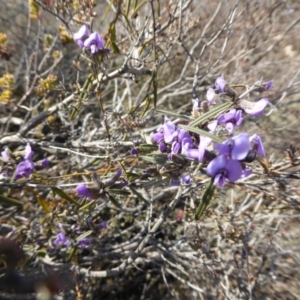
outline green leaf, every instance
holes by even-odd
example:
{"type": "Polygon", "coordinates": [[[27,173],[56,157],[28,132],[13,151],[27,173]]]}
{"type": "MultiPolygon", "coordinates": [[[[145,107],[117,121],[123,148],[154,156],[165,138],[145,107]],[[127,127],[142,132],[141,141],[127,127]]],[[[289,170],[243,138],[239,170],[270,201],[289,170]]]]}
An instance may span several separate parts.
{"type": "Polygon", "coordinates": [[[74,199],[67,194],[62,190],[58,188],[54,187],[51,188],[55,195],[56,194],[57,194],[66,200],[74,204],[79,207],[82,205],[79,203],[74,199]]]}
{"type": "Polygon", "coordinates": [[[168,116],[171,116],[176,118],[180,118],[181,120],[190,121],[191,119],[189,117],[179,114],[175,112],[168,111],[159,109],[160,110],[156,110],[156,111],[168,116]]]}
{"type": "Polygon", "coordinates": [[[225,112],[231,107],[233,106],[233,102],[226,102],[216,107],[205,113],[201,116],[196,119],[197,120],[192,121],[189,125],[193,127],[197,126],[199,124],[203,124],[208,121],[208,120],[217,116],[225,112]]]}
{"type": "Polygon", "coordinates": [[[110,194],[109,193],[109,198],[113,205],[119,208],[121,207],[119,203],[115,197],[114,197],[110,194]]]}
{"type": "Polygon", "coordinates": [[[152,101],[151,97],[147,97],[145,100],[146,104],[145,102],[145,106],[143,110],[140,115],[141,118],[144,116],[148,109],[151,103],[151,99],[152,101]]]}
{"type": "Polygon", "coordinates": [[[122,195],[127,196],[131,194],[129,191],[120,189],[108,189],[108,192],[111,193],[118,195],[122,195]]]}
{"type": "Polygon", "coordinates": [[[131,4],[131,0],[127,0],[126,2],[125,13],[124,12],[125,16],[128,16],[131,4]]]}
{"type": "Polygon", "coordinates": [[[157,155],[153,156],[155,157],[144,156],[140,156],[138,157],[148,162],[155,164],[165,165],[169,165],[172,164],[171,162],[167,160],[167,154],[161,154],[157,155]]]}
{"type": "Polygon", "coordinates": [[[148,182],[145,184],[143,184],[144,189],[145,188],[148,188],[160,185],[163,185],[170,182],[170,177],[167,177],[163,179],[159,178],[157,178],[148,182]]]}
{"type": "Polygon", "coordinates": [[[139,150],[144,153],[148,153],[158,150],[158,146],[153,144],[140,144],[142,145],[138,146],[138,150],[139,150]]]}
{"type": "Polygon", "coordinates": [[[142,193],[140,193],[133,188],[134,187],[129,186],[129,188],[132,192],[133,194],[137,196],[139,200],[147,204],[148,206],[149,204],[149,202],[140,194],[142,193]]]}
{"type": "Polygon", "coordinates": [[[180,127],[188,131],[190,131],[201,135],[207,137],[211,138],[213,140],[218,143],[222,143],[223,142],[221,138],[204,130],[197,128],[186,125],[179,124],[179,128],[180,127]]]}
{"type": "Polygon", "coordinates": [[[88,231],[82,234],[76,238],[76,242],[78,242],[92,234],[94,232],[91,230],[88,231]]]}
{"type": "Polygon", "coordinates": [[[24,204],[19,201],[2,195],[0,195],[0,202],[2,202],[9,205],[14,206],[24,206],[22,205],[24,204]]]}
{"type": "Polygon", "coordinates": [[[204,193],[202,198],[197,208],[195,215],[195,219],[198,221],[205,211],[213,195],[215,187],[213,184],[214,180],[214,177],[212,177],[207,188],[204,193]]]}
{"type": "Polygon", "coordinates": [[[157,81],[157,71],[155,70],[153,70],[152,78],[153,90],[153,98],[154,108],[156,108],[157,100],[157,90],[158,86],[157,81]]]}
{"type": "Polygon", "coordinates": [[[135,18],[137,14],[137,13],[141,8],[144,4],[145,4],[150,0],[145,0],[142,2],[138,5],[137,6],[138,1],[135,1],[133,12],[131,14],[131,18],[135,18]]]}
{"type": "Polygon", "coordinates": [[[49,213],[50,211],[49,207],[44,198],[39,195],[37,195],[37,201],[38,203],[46,213],[49,213]]]}

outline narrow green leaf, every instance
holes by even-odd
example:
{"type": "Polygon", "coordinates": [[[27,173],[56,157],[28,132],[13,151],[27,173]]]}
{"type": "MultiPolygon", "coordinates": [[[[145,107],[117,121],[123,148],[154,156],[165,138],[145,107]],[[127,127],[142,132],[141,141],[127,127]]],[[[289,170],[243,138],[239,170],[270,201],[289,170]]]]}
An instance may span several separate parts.
{"type": "Polygon", "coordinates": [[[189,121],[192,119],[188,117],[177,113],[176,112],[168,111],[159,109],[157,110],[156,111],[161,113],[167,116],[171,116],[176,118],[180,118],[182,120],[189,121]]]}
{"type": "Polygon", "coordinates": [[[58,188],[54,187],[51,188],[54,193],[57,194],[66,200],[74,204],[79,207],[81,206],[81,204],[77,202],[77,201],[67,194],[62,190],[58,188]]]}
{"type": "Polygon", "coordinates": [[[120,189],[108,189],[108,192],[111,193],[118,195],[122,195],[126,196],[130,195],[130,192],[126,190],[120,189]]]}
{"type": "Polygon", "coordinates": [[[90,230],[86,232],[77,237],[76,240],[78,242],[92,234],[93,232],[94,231],[90,230]]]}
{"type": "Polygon", "coordinates": [[[129,188],[132,192],[133,194],[137,196],[139,200],[147,204],[148,206],[149,204],[149,202],[140,194],[142,193],[140,193],[133,188],[134,187],[129,186],[129,188]]]}
{"type": "Polygon", "coordinates": [[[170,165],[171,163],[171,162],[167,160],[167,154],[160,154],[153,157],[145,156],[140,156],[138,157],[148,162],[155,164],[166,165],[170,165]]]}
{"type": "Polygon", "coordinates": [[[141,118],[144,116],[150,105],[151,101],[151,97],[147,97],[145,101],[146,101],[145,106],[140,116],[141,116],[141,118]]]}
{"type": "Polygon", "coordinates": [[[44,198],[39,195],[37,195],[37,201],[38,203],[46,213],[49,213],[50,211],[49,207],[44,198]]]}
{"type": "Polygon", "coordinates": [[[207,137],[211,138],[213,140],[218,143],[222,143],[223,142],[221,138],[204,130],[197,128],[186,125],[179,124],[179,128],[180,127],[188,131],[190,131],[201,135],[207,137]]]}
{"type": "Polygon", "coordinates": [[[159,178],[157,178],[148,182],[143,185],[144,188],[148,188],[160,185],[165,185],[165,184],[170,182],[170,177],[167,177],[163,179],[159,178]]]}
{"type": "Polygon", "coordinates": [[[125,16],[128,16],[131,4],[131,0],[127,0],[126,2],[125,13],[124,12],[125,16]]]}
{"type": "Polygon", "coordinates": [[[153,98],[154,108],[156,108],[157,100],[157,90],[158,86],[157,81],[157,71],[155,70],[153,70],[152,80],[153,88],[153,98]]]}
{"type": "Polygon", "coordinates": [[[215,117],[225,112],[231,107],[233,106],[233,102],[226,102],[216,107],[205,113],[199,117],[195,120],[190,123],[189,125],[193,127],[199,125],[197,124],[202,124],[206,122],[210,119],[215,117]]]}
{"type": "Polygon", "coordinates": [[[115,1],[116,0],[111,0],[105,11],[104,15],[101,21],[101,23],[104,21],[107,16],[107,15],[115,1]]]}
{"type": "Polygon", "coordinates": [[[214,177],[212,177],[207,188],[204,193],[202,198],[197,208],[195,215],[195,219],[198,221],[205,211],[213,195],[215,187],[213,184],[214,180],[214,177]]]}
{"type": "Polygon", "coordinates": [[[24,206],[22,205],[24,204],[19,201],[2,195],[0,195],[0,202],[2,202],[9,205],[16,206],[24,206]]]}
{"type": "Polygon", "coordinates": [[[119,203],[115,197],[114,197],[110,194],[109,193],[109,198],[113,205],[119,208],[121,207],[119,203]]]}
{"type": "Polygon", "coordinates": [[[158,150],[158,146],[153,144],[140,144],[142,145],[138,146],[138,150],[139,150],[144,153],[148,153],[158,150]]]}
{"type": "Polygon", "coordinates": [[[137,5],[136,5],[138,1],[135,2],[135,6],[131,14],[131,18],[135,18],[137,14],[137,13],[141,8],[142,6],[148,2],[148,0],[144,0],[144,1],[137,5]]]}

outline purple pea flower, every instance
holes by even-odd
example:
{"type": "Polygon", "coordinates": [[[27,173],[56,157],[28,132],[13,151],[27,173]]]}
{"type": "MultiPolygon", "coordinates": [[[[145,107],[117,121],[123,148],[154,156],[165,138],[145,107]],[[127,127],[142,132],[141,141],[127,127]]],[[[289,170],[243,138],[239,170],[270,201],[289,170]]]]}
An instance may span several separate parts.
{"type": "Polygon", "coordinates": [[[248,134],[244,133],[240,133],[240,134],[229,139],[228,139],[221,144],[216,144],[215,147],[221,156],[222,155],[228,155],[234,160],[243,160],[247,155],[250,148],[250,143],[248,134]]]}
{"type": "Polygon", "coordinates": [[[26,160],[24,161],[19,163],[17,166],[16,170],[16,174],[15,179],[19,179],[25,176],[27,178],[29,178],[32,173],[32,172],[34,168],[34,163],[30,160],[26,160]]]}
{"type": "Polygon", "coordinates": [[[241,125],[241,124],[243,121],[242,114],[242,110],[231,109],[228,113],[222,114],[217,118],[218,125],[219,124],[225,124],[225,128],[227,129],[229,133],[232,133],[234,131],[235,127],[241,125]]]}
{"type": "Polygon", "coordinates": [[[240,162],[236,160],[230,159],[228,159],[227,155],[219,155],[221,156],[217,157],[210,162],[207,167],[207,175],[213,177],[214,177],[214,185],[217,185],[222,188],[225,184],[226,179],[227,179],[232,182],[234,182],[242,177],[242,168],[240,162]]]}
{"type": "Polygon", "coordinates": [[[81,196],[85,197],[89,200],[92,200],[92,197],[86,185],[83,184],[79,184],[76,188],[77,193],[81,196]]]}
{"type": "Polygon", "coordinates": [[[213,105],[214,104],[216,104],[215,100],[213,99],[215,99],[215,95],[216,95],[214,90],[213,88],[209,88],[207,91],[206,97],[209,103],[213,105]]]}
{"type": "Polygon", "coordinates": [[[193,159],[197,159],[201,163],[204,157],[205,151],[208,145],[210,144],[211,140],[210,138],[206,137],[204,137],[200,135],[199,137],[200,141],[199,144],[198,149],[190,149],[186,151],[186,154],[187,158],[193,159]]]}
{"type": "Polygon", "coordinates": [[[27,160],[31,160],[34,154],[34,152],[33,152],[29,143],[28,142],[25,148],[25,152],[24,159],[27,160]]]}
{"type": "Polygon", "coordinates": [[[7,152],[6,149],[5,150],[1,152],[1,155],[4,162],[8,162],[10,157],[7,152]]]}
{"type": "Polygon", "coordinates": [[[93,32],[84,42],[84,46],[85,48],[89,48],[93,54],[97,52],[104,47],[105,43],[104,41],[98,32],[93,32]]]}
{"type": "Polygon", "coordinates": [[[84,42],[88,37],[90,33],[89,28],[85,23],[84,25],[82,25],[80,29],[75,33],[74,33],[73,37],[75,41],[79,46],[79,47],[83,48],[84,46],[84,42]]]}
{"type": "Polygon", "coordinates": [[[226,84],[227,84],[226,80],[222,77],[218,77],[215,82],[215,85],[219,92],[222,93],[226,93],[225,89],[224,89],[226,84]]]}
{"type": "Polygon", "coordinates": [[[42,160],[41,163],[42,167],[46,168],[50,165],[49,164],[48,158],[47,160],[46,158],[42,160]]]}
{"type": "Polygon", "coordinates": [[[66,246],[70,246],[71,245],[71,241],[68,239],[67,238],[63,232],[60,232],[57,236],[55,240],[54,239],[54,244],[57,246],[62,244],[66,246]]]}
{"type": "Polygon", "coordinates": [[[91,243],[91,239],[87,238],[84,238],[82,239],[77,242],[77,244],[80,248],[84,248],[89,244],[91,243]]]}
{"type": "Polygon", "coordinates": [[[269,103],[269,102],[268,98],[262,98],[262,99],[255,103],[253,103],[252,107],[249,108],[243,107],[244,111],[248,114],[252,116],[258,116],[262,115],[263,112],[265,108],[269,103]]]}
{"type": "Polygon", "coordinates": [[[251,145],[251,149],[255,151],[258,156],[265,156],[265,152],[264,147],[262,143],[262,141],[259,135],[255,134],[249,138],[250,143],[251,145]]]}
{"type": "Polygon", "coordinates": [[[273,81],[272,80],[265,83],[264,91],[268,91],[272,86],[273,85],[273,81]]]}
{"type": "Polygon", "coordinates": [[[190,173],[184,173],[183,175],[182,173],[181,180],[182,183],[187,185],[190,184],[190,183],[192,179],[192,177],[190,173]]]}

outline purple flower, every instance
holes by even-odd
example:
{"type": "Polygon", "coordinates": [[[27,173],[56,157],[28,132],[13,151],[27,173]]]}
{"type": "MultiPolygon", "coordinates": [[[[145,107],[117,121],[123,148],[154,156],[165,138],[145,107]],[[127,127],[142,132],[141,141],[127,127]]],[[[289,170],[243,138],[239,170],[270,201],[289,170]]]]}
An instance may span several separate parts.
{"type": "Polygon", "coordinates": [[[138,150],[136,148],[132,148],[130,152],[131,155],[137,155],[138,154],[138,150]]]}
{"type": "Polygon", "coordinates": [[[16,174],[15,179],[19,179],[25,176],[27,178],[29,178],[32,173],[32,172],[34,168],[34,163],[30,160],[26,160],[24,161],[19,163],[17,166],[16,170],[16,174]]]}
{"type": "Polygon", "coordinates": [[[243,121],[242,114],[242,110],[231,109],[228,113],[222,114],[217,118],[218,125],[219,124],[226,124],[225,127],[228,131],[228,132],[232,133],[234,131],[235,127],[241,125],[241,124],[243,121]]]}
{"type": "Polygon", "coordinates": [[[265,83],[264,91],[268,91],[272,86],[273,85],[273,81],[272,80],[265,83]]]}
{"type": "Polygon", "coordinates": [[[104,222],[101,222],[98,226],[102,229],[106,229],[108,226],[107,221],[102,221],[104,222]]]}
{"type": "Polygon", "coordinates": [[[229,155],[234,160],[243,160],[247,155],[250,147],[250,143],[248,134],[244,133],[241,133],[236,136],[229,139],[228,139],[221,144],[216,144],[215,147],[221,156],[222,155],[229,155]]]}
{"type": "Polygon", "coordinates": [[[10,157],[9,156],[6,150],[5,150],[1,152],[1,155],[4,162],[8,162],[10,157]]]}
{"type": "Polygon", "coordinates": [[[104,41],[98,32],[93,32],[84,42],[84,47],[86,48],[90,48],[90,49],[93,54],[97,52],[104,47],[105,43],[104,41]]]}
{"type": "Polygon", "coordinates": [[[192,177],[190,173],[184,173],[183,175],[182,173],[181,180],[183,184],[189,184],[190,184],[190,183],[192,179],[192,177]]]}
{"type": "Polygon", "coordinates": [[[33,158],[34,153],[31,148],[30,144],[28,142],[25,148],[25,152],[24,159],[27,160],[31,160],[32,156],[33,158]]]}
{"type": "Polygon", "coordinates": [[[218,77],[215,82],[215,85],[219,92],[222,93],[226,93],[225,88],[224,90],[226,83],[227,85],[227,83],[223,77],[218,77]]]}
{"type": "Polygon", "coordinates": [[[222,188],[225,184],[226,179],[227,179],[232,182],[234,182],[240,178],[241,178],[242,174],[242,168],[240,163],[236,160],[230,159],[225,155],[220,155],[222,156],[217,157],[210,162],[207,167],[207,175],[212,177],[216,177],[214,179],[214,185],[217,185],[222,188]]]}
{"type": "Polygon", "coordinates": [[[47,160],[46,158],[42,160],[41,163],[42,167],[46,168],[50,165],[49,164],[48,158],[47,160]]]}
{"type": "Polygon", "coordinates": [[[216,104],[215,99],[214,101],[215,97],[215,92],[213,88],[209,88],[207,91],[206,97],[210,104],[216,104]]]}
{"type": "Polygon", "coordinates": [[[176,136],[177,138],[177,133],[175,129],[175,124],[171,122],[166,122],[163,126],[164,139],[166,143],[171,143],[173,141],[176,136]]]}
{"type": "Polygon", "coordinates": [[[90,33],[89,28],[85,23],[73,36],[74,39],[77,44],[82,48],[84,47],[84,42],[88,37],[90,33]]]}
{"type": "Polygon", "coordinates": [[[259,135],[255,134],[249,138],[249,140],[251,144],[251,149],[255,151],[258,156],[265,156],[265,152],[264,147],[262,143],[262,141],[259,135]]]}
{"type": "Polygon", "coordinates": [[[193,159],[197,159],[201,163],[204,157],[205,151],[208,145],[210,144],[211,140],[210,138],[206,137],[204,137],[200,135],[200,137],[199,135],[200,140],[199,144],[198,149],[190,149],[186,151],[186,154],[187,158],[193,159]]]}
{"type": "Polygon", "coordinates": [[[76,188],[77,193],[81,196],[85,197],[89,200],[92,200],[92,198],[91,194],[90,194],[88,189],[86,185],[82,184],[79,184],[76,188]]]}
{"type": "Polygon", "coordinates": [[[87,238],[84,238],[82,239],[77,242],[77,244],[80,248],[84,248],[89,244],[91,243],[91,239],[87,238]]]}
{"type": "Polygon", "coordinates": [[[163,129],[161,132],[153,133],[152,132],[150,136],[153,143],[157,143],[157,144],[161,142],[163,139],[164,141],[164,134],[163,129]]]}
{"type": "Polygon", "coordinates": [[[61,232],[56,236],[58,237],[54,240],[54,244],[57,246],[61,244],[66,245],[64,246],[69,246],[71,245],[71,241],[68,239],[67,238],[63,232],[61,232]]]}
{"type": "Polygon", "coordinates": [[[268,104],[269,104],[269,100],[266,98],[262,98],[262,99],[255,103],[254,104],[251,108],[243,108],[247,114],[251,115],[252,116],[258,116],[262,115],[263,111],[268,104]]]}

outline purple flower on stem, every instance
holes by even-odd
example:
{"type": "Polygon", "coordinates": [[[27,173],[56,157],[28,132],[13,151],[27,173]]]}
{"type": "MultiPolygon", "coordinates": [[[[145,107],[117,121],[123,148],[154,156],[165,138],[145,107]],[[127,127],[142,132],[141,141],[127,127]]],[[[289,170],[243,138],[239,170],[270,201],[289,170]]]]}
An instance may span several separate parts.
{"type": "Polygon", "coordinates": [[[264,91],[268,91],[272,86],[273,85],[273,81],[272,80],[265,83],[264,91]]]}
{"type": "Polygon", "coordinates": [[[29,178],[32,173],[32,172],[34,168],[34,163],[30,160],[26,160],[24,161],[19,163],[17,166],[16,170],[16,174],[15,179],[19,179],[25,176],[27,178],[29,178]]]}
{"type": "Polygon", "coordinates": [[[216,95],[214,90],[213,88],[209,88],[207,91],[206,97],[209,103],[212,104],[216,104],[215,100],[213,99],[215,99],[215,95],[216,95]]]}
{"type": "Polygon", "coordinates": [[[92,197],[88,190],[87,186],[83,184],[79,184],[76,188],[77,193],[81,196],[85,197],[89,200],[92,200],[92,197]]]}
{"type": "Polygon", "coordinates": [[[200,135],[200,137],[199,135],[200,140],[199,144],[198,149],[190,149],[186,151],[186,154],[187,158],[193,159],[197,159],[201,163],[204,157],[205,151],[208,145],[210,144],[211,140],[210,138],[206,137],[204,137],[200,135]]]}
{"type": "Polygon", "coordinates": [[[242,177],[242,168],[240,162],[236,160],[230,159],[228,159],[227,155],[219,155],[221,156],[217,157],[210,162],[207,167],[207,175],[213,177],[214,177],[214,185],[217,185],[222,188],[225,184],[226,179],[227,179],[232,182],[234,182],[242,177]]]}
{"type": "Polygon", "coordinates": [[[247,155],[250,148],[250,143],[248,134],[244,133],[240,133],[240,134],[229,139],[228,139],[221,144],[216,144],[215,147],[221,156],[222,155],[228,155],[234,160],[243,160],[247,155]]]}
{"type": "Polygon", "coordinates": [[[226,93],[225,88],[224,90],[226,83],[227,85],[227,83],[223,77],[218,77],[215,82],[215,85],[219,92],[222,93],[226,93]]]}
{"type": "Polygon", "coordinates": [[[251,145],[251,149],[255,151],[258,156],[265,156],[265,152],[264,147],[262,143],[262,141],[259,135],[255,134],[249,138],[250,143],[251,145]]]}
{"type": "Polygon", "coordinates": [[[89,48],[93,54],[97,52],[104,47],[105,43],[104,41],[98,32],[93,32],[84,42],[84,46],[85,48],[89,48]]]}
{"type": "Polygon", "coordinates": [[[266,98],[262,98],[262,99],[255,103],[253,105],[251,108],[243,108],[246,113],[252,116],[258,116],[262,115],[263,112],[265,108],[269,103],[269,100],[266,98]]]}
{"type": "Polygon", "coordinates": [[[71,245],[71,241],[68,239],[67,238],[63,232],[61,232],[56,236],[58,237],[54,240],[54,244],[57,246],[61,244],[66,245],[64,246],[69,246],[71,245]]]}
{"type": "Polygon", "coordinates": [[[48,158],[47,160],[46,158],[42,160],[41,163],[42,167],[46,168],[50,165],[49,164],[48,158]]]}
{"type": "Polygon", "coordinates": [[[88,37],[90,33],[89,28],[85,23],[84,25],[82,25],[80,29],[75,33],[74,33],[73,37],[76,43],[82,48],[84,47],[84,42],[88,37]]]}
{"type": "Polygon", "coordinates": [[[4,162],[8,162],[10,157],[9,156],[6,150],[5,150],[1,152],[1,155],[4,162]]]}
{"type": "Polygon", "coordinates": [[[183,175],[182,173],[181,180],[183,184],[188,184],[186,185],[190,184],[190,183],[192,179],[192,177],[190,173],[184,173],[183,175]]]}
{"type": "Polygon", "coordinates": [[[228,113],[222,114],[217,118],[218,125],[219,124],[226,124],[225,127],[228,131],[228,132],[232,133],[234,131],[235,127],[241,125],[241,124],[243,121],[242,114],[242,110],[231,109],[228,113]]]}
{"type": "Polygon", "coordinates": [[[82,239],[77,242],[77,244],[80,248],[84,248],[89,244],[91,243],[91,239],[87,238],[84,238],[82,239]]]}
{"type": "Polygon", "coordinates": [[[24,159],[27,160],[31,160],[34,154],[34,152],[33,152],[29,143],[28,142],[25,148],[25,152],[24,159]]]}

